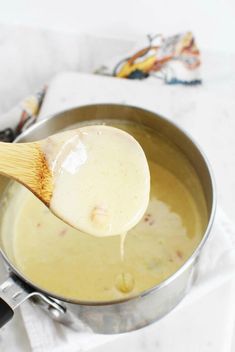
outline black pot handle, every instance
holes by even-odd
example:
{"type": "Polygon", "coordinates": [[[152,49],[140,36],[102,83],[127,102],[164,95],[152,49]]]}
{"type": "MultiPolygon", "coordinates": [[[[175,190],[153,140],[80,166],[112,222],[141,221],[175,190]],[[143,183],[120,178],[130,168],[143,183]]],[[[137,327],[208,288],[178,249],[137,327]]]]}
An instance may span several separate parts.
{"type": "Polygon", "coordinates": [[[0,328],[4,326],[7,322],[11,320],[14,314],[14,312],[12,308],[0,297],[0,328]]]}

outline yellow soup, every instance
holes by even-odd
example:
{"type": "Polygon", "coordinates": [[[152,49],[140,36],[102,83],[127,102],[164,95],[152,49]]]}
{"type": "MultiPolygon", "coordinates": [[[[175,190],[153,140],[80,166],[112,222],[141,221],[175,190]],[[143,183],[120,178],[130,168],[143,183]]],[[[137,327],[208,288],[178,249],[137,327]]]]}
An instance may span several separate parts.
{"type": "Polygon", "coordinates": [[[121,260],[120,249],[120,236],[100,238],[83,233],[67,225],[57,218],[36,198],[27,190],[20,185],[14,184],[10,187],[7,195],[8,201],[4,207],[1,228],[4,249],[21,272],[35,284],[57,295],[79,300],[94,301],[114,300],[137,294],[156,285],[171,275],[187,260],[199,243],[205,228],[207,214],[203,194],[196,174],[187,160],[176,150],[160,137],[134,126],[120,126],[135,136],[145,151],[148,158],[151,178],[151,192],[149,206],[142,220],[127,234],[124,245],[124,261],[121,260]],[[180,170],[174,172],[176,160],[180,170]]]}

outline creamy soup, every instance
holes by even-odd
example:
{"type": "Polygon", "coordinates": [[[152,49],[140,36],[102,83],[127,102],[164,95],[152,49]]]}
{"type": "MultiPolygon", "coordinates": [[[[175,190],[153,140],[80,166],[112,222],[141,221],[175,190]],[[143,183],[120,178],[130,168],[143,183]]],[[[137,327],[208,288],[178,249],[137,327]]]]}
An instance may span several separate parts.
{"type": "Polygon", "coordinates": [[[147,210],[139,223],[131,230],[127,234],[124,246],[124,256],[123,261],[120,255],[120,236],[104,237],[94,237],[79,231],[67,225],[57,218],[36,198],[27,190],[21,186],[14,183],[9,189],[1,223],[1,231],[4,249],[23,275],[40,287],[55,294],[76,300],[91,301],[100,301],[113,300],[135,295],[154,286],[169,277],[183,264],[196,248],[202,238],[207,218],[206,208],[202,190],[196,174],[190,164],[180,152],[159,136],[142,128],[126,125],[117,126],[125,129],[135,137],[141,144],[147,156],[150,170],[151,182],[150,201],[147,210]]]}

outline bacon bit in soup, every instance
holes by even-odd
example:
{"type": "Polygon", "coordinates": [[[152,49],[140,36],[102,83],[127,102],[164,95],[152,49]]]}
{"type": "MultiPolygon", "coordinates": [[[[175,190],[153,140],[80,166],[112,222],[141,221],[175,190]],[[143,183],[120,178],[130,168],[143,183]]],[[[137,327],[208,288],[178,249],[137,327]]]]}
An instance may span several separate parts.
{"type": "Polygon", "coordinates": [[[41,222],[37,223],[36,227],[39,228],[41,227],[41,223],[39,223],[41,222]]]}
{"type": "Polygon", "coordinates": [[[147,222],[148,222],[151,216],[151,214],[147,213],[144,218],[144,221],[147,222]]]}
{"type": "Polygon", "coordinates": [[[67,232],[68,230],[66,228],[64,229],[59,232],[59,236],[64,236],[67,232]]]}
{"type": "Polygon", "coordinates": [[[147,213],[144,217],[144,222],[147,222],[151,227],[155,222],[153,219],[152,215],[149,213],[147,213]]]}
{"type": "Polygon", "coordinates": [[[177,250],[176,253],[177,257],[181,259],[183,259],[183,253],[179,250],[177,250]]]}

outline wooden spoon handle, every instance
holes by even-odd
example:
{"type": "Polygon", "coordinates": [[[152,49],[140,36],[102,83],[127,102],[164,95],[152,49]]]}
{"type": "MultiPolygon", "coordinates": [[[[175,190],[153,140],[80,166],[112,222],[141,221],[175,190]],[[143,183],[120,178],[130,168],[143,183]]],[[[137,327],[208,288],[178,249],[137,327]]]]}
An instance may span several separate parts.
{"type": "Polygon", "coordinates": [[[30,143],[8,143],[0,142],[0,174],[12,178],[25,186],[29,189],[47,205],[48,205],[51,197],[52,191],[52,178],[51,173],[49,169],[44,155],[40,147],[40,144],[36,142],[30,143]]]}

